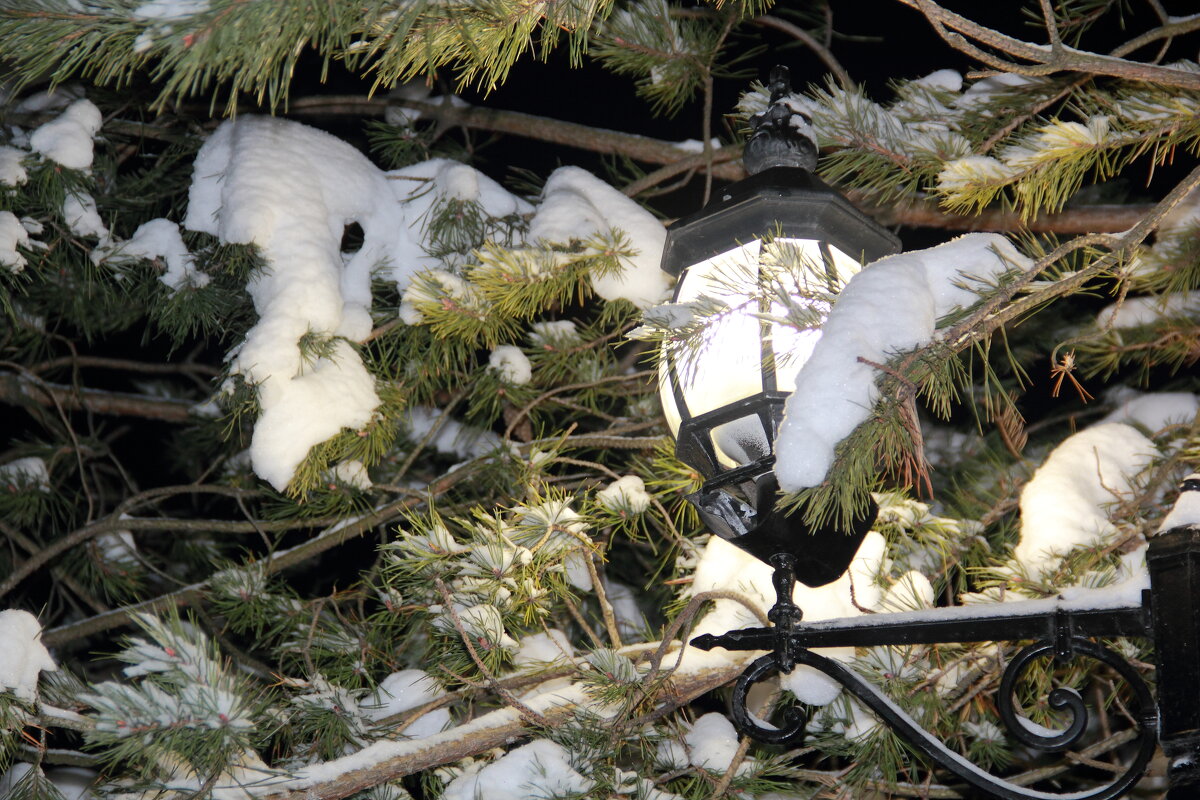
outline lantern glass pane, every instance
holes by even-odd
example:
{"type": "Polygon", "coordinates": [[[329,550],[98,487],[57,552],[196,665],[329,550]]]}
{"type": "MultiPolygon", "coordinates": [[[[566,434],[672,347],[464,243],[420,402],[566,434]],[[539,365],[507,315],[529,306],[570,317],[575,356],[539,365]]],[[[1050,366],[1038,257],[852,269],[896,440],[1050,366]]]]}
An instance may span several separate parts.
{"type": "MultiPolygon", "coordinates": [[[[758,239],[688,267],[681,276],[673,302],[686,303],[708,298],[730,308],[709,324],[698,352],[676,353],[670,361],[680,382],[688,417],[694,417],[773,388],[783,392],[793,391],[796,376],[820,337],[819,327],[829,310],[829,299],[862,265],[835,247],[823,248],[820,241],[778,237],[765,245],[758,239]],[[764,354],[773,354],[775,387],[763,387],[764,354]],[[768,309],[761,308],[760,296],[787,293],[787,303],[773,301],[768,309]],[[774,320],[803,318],[808,327],[803,329],[774,320]]],[[[718,460],[729,469],[753,461],[771,452],[770,436],[755,413],[714,428],[711,433],[718,460]]],[[[677,405],[665,368],[660,375],[660,391],[664,412],[673,434],[677,434],[683,415],[677,405]]]]}

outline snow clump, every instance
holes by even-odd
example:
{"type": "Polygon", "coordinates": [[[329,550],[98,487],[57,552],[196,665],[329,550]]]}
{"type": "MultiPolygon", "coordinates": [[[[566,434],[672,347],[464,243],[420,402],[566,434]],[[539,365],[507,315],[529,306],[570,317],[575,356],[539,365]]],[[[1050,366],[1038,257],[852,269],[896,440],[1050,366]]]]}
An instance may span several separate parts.
{"type": "Polygon", "coordinates": [[[528,384],[532,378],[532,368],[529,360],[518,346],[502,345],[495,348],[489,356],[489,367],[496,371],[503,382],[511,385],[518,386],[528,384]]]}
{"type": "Polygon", "coordinates": [[[1020,538],[1013,555],[1018,565],[1033,576],[1056,570],[1061,558],[1072,548],[1097,545],[1117,532],[1105,511],[1105,507],[1119,502],[1133,491],[1135,477],[1151,463],[1157,452],[1153,442],[1128,424],[1108,423],[1094,425],[1069,437],[1054,449],[1024,487],[1020,496],[1021,526],[1020,538]]]}
{"type": "Polygon", "coordinates": [[[151,0],[133,9],[132,14],[133,18],[167,20],[173,20],[180,19],[206,12],[209,8],[208,0],[151,0]]]}
{"type": "Polygon", "coordinates": [[[382,208],[397,204],[384,175],[354,148],[330,135],[290,121],[260,117],[241,117],[221,124],[197,155],[185,226],[232,243],[258,244],[268,265],[247,284],[260,319],[233,353],[229,369],[257,387],[261,412],[253,431],[250,454],[253,470],[278,490],[284,489],[311,447],[347,428],[358,429],[368,424],[379,402],[373,381],[356,352],[342,339],[335,340],[328,355],[306,360],[298,343],[311,334],[360,340],[370,332],[369,264],[343,263],[339,249],[345,224],[357,221],[370,238],[390,223],[382,208]]]}
{"type": "MultiPolygon", "coordinates": [[[[380,402],[373,379],[349,343],[363,341],[371,332],[372,275],[389,277],[402,297],[399,316],[407,324],[421,324],[420,301],[438,301],[448,294],[469,301],[478,293],[457,271],[464,255],[433,255],[430,224],[446,203],[471,204],[485,219],[531,218],[528,241],[564,243],[619,228],[638,253],[626,261],[623,272],[594,279],[595,292],[606,299],[624,298],[644,307],[660,300],[668,282],[657,266],[665,236],[663,225],[636,203],[582,169],[564,168],[551,175],[538,210],[469,166],[440,158],[385,173],[345,141],[297,122],[274,118],[243,116],[223,123],[209,138],[197,156],[184,227],[217,236],[223,242],[257,245],[267,265],[246,287],[260,319],[229,355],[230,371],[256,387],[261,411],[252,435],[250,455],[253,470],[277,489],[285,488],[312,447],[345,429],[358,430],[370,421],[380,402]],[[332,339],[331,354],[308,360],[298,345],[304,336],[332,339]],[[347,225],[359,225],[363,243],[355,253],[339,252],[347,225]]],[[[201,279],[189,271],[185,251],[177,248],[164,280],[175,285],[201,279]]],[[[501,356],[507,374],[518,383],[525,373],[515,359],[501,356]]],[[[519,225],[510,234],[513,245],[524,245],[519,225]]],[[[202,10],[198,2],[187,4],[189,14],[202,10]]]]}
{"type": "Polygon", "coordinates": [[[84,192],[73,193],[69,191],[63,200],[62,211],[63,218],[71,232],[79,236],[97,237],[103,245],[108,242],[110,237],[109,232],[98,212],[95,200],[91,195],[84,192]]]}
{"type": "Polygon", "coordinates": [[[43,491],[49,491],[49,474],[45,461],[38,457],[26,457],[12,461],[0,466],[0,485],[6,486],[11,490],[15,490],[20,487],[34,486],[43,491]]]}
{"type": "Polygon", "coordinates": [[[1200,526],[1200,473],[1193,473],[1184,478],[1179,495],[1171,510],[1163,520],[1158,530],[1159,533],[1178,527],[1187,526],[1200,526]]]}
{"type": "Polygon", "coordinates": [[[80,99],[71,104],[60,116],[34,130],[30,137],[30,147],[48,159],[70,169],[90,170],[93,160],[93,138],[100,129],[103,119],[100,111],[90,100],[80,99]]]}
{"type": "Polygon", "coordinates": [[[650,505],[651,497],[646,491],[643,479],[635,475],[626,475],[616,480],[597,493],[596,498],[600,505],[611,511],[621,514],[639,514],[645,511],[650,505]]]}
{"type": "Polygon", "coordinates": [[[993,284],[997,278],[1013,268],[1027,270],[1031,264],[1005,237],[995,234],[969,234],[933,248],[881,258],[852,277],[841,292],[821,330],[821,336],[796,378],[795,390],[786,401],[784,420],[777,440],[777,474],[781,488],[790,492],[820,484],[833,462],[835,446],[868,418],[878,397],[875,368],[864,362],[884,363],[896,353],[930,343],[939,319],[958,307],[971,305],[977,298],[977,292],[993,284]]]}
{"type": "Polygon", "coordinates": [[[114,251],[122,255],[150,260],[162,258],[167,270],[159,277],[162,282],[174,291],[188,286],[200,289],[209,283],[209,276],[197,270],[194,256],[188,250],[182,239],[178,224],[160,217],[140,225],[131,239],[114,247],[114,251]]]}
{"type": "Polygon", "coordinates": [[[1169,427],[1189,424],[1200,410],[1200,397],[1189,392],[1142,393],[1127,387],[1121,387],[1106,398],[1117,403],[1117,407],[1100,421],[1104,424],[1117,422],[1137,425],[1154,434],[1169,427]]]}
{"type": "Polygon", "coordinates": [[[28,175],[21,161],[28,154],[21,149],[5,145],[0,147],[0,184],[11,186],[19,186],[27,183],[28,175]]]}
{"type": "Polygon", "coordinates": [[[561,167],[553,172],[545,185],[542,202],[530,224],[529,241],[562,243],[585,239],[615,228],[623,232],[636,254],[625,261],[623,270],[614,274],[592,277],[592,285],[597,294],[605,300],[627,299],[642,310],[663,301],[669,289],[669,279],[659,266],[665,239],[665,228],[655,217],[631,199],[586,171],[577,167],[561,167]]]}
{"type": "MultiPolygon", "coordinates": [[[[361,704],[361,710],[368,719],[378,721],[401,714],[436,700],[445,694],[436,681],[420,669],[407,669],[389,674],[361,704]]],[[[406,727],[402,732],[406,737],[421,738],[440,732],[450,724],[451,718],[448,708],[438,708],[421,716],[406,727]]]]}
{"type": "Polygon", "coordinates": [[[38,678],[41,671],[55,671],[57,666],[40,639],[42,630],[39,621],[30,613],[24,610],[8,609],[0,612],[0,685],[0,689],[12,692],[18,700],[29,702],[36,700],[38,678]]]}
{"type": "Polygon", "coordinates": [[[28,247],[30,243],[28,232],[17,217],[9,211],[0,211],[0,266],[7,267],[12,273],[20,272],[27,264],[25,257],[17,250],[18,246],[28,247]]]}
{"type": "MultiPolygon", "coordinates": [[[[691,765],[713,772],[724,773],[729,767],[738,749],[738,736],[732,724],[724,714],[710,712],[697,719],[684,737],[688,750],[691,765]]],[[[748,765],[743,761],[742,768],[748,765]]]]}

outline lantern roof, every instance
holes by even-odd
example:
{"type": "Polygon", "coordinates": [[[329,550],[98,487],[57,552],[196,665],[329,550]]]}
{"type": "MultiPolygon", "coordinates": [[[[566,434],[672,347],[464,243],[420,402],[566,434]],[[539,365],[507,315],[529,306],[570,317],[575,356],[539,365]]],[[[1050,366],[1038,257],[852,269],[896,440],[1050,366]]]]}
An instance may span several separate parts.
{"type": "Polygon", "coordinates": [[[728,186],[700,211],[677,220],[668,229],[661,269],[675,277],[691,265],[746,244],[752,239],[778,235],[789,238],[823,240],[849,256],[867,262],[898,252],[901,246],[898,238],[852,205],[846,198],[808,171],[800,168],[780,166],[770,168],[728,186]]]}

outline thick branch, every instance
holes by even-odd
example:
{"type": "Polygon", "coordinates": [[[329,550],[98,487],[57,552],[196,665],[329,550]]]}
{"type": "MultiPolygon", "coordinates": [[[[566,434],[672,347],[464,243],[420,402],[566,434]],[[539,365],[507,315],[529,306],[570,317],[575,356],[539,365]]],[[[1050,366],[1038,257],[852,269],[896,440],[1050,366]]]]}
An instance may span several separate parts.
{"type": "Polygon", "coordinates": [[[189,401],[150,397],[149,396],[76,387],[39,381],[23,380],[14,374],[2,374],[0,378],[0,403],[15,405],[33,403],[44,406],[59,406],[67,410],[85,410],[93,413],[137,417],[176,423],[185,423],[192,419],[191,410],[194,403],[189,401]]]}
{"type": "MultiPolygon", "coordinates": [[[[303,773],[282,788],[268,793],[265,787],[255,792],[269,800],[338,800],[382,783],[504,746],[535,733],[520,717],[514,709],[504,708],[489,713],[471,722],[435,735],[416,740],[377,743],[355,754],[319,765],[315,769],[321,777],[319,781],[304,778],[303,773]]],[[[730,682],[742,671],[744,665],[736,660],[692,672],[678,672],[673,675],[662,697],[661,710],[672,710],[687,704],[695,698],[730,682]]],[[[551,690],[527,702],[552,725],[559,725],[569,720],[586,696],[576,688],[551,690]]]]}
{"type": "MultiPolygon", "coordinates": [[[[707,159],[703,153],[687,155],[670,142],[515,112],[412,101],[396,101],[437,119],[471,127],[475,127],[608,153],[615,153],[639,160],[666,165],[622,189],[630,197],[684,172],[705,170],[707,159]]],[[[1151,206],[1096,206],[1043,215],[1024,224],[1017,213],[995,210],[972,216],[952,215],[939,210],[934,201],[911,199],[888,204],[874,204],[862,193],[848,192],[848,197],[883,224],[962,231],[1003,231],[1024,230],[1065,234],[1099,231],[1114,232],[1128,229],[1150,210],[1151,206]]],[[[393,101],[352,96],[327,96],[296,100],[289,110],[299,114],[356,114],[380,116],[393,101]]],[[[741,145],[732,145],[713,152],[713,176],[726,180],[739,180],[746,176],[740,160],[741,145]]]]}

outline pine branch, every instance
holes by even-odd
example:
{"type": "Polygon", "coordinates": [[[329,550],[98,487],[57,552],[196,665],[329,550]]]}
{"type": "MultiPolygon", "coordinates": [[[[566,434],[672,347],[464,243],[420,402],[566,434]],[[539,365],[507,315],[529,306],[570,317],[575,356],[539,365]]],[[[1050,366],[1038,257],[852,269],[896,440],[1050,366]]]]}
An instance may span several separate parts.
{"type": "MultiPolygon", "coordinates": [[[[400,105],[420,111],[424,116],[444,124],[505,133],[666,166],[622,188],[627,196],[637,195],[683,172],[703,170],[708,160],[704,153],[686,155],[672,142],[511,111],[392,98],[331,95],[294,100],[288,112],[297,115],[347,115],[382,116],[389,106],[400,105]]],[[[1041,214],[1023,223],[1019,214],[1001,210],[985,210],[976,215],[949,214],[939,209],[935,200],[904,199],[889,203],[872,202],[868,193],[851,190],[846,193],[853,202],[885,225],[938,228],[957,231],[1024,231],[1056,233],[1127,230],[1150,210],[1151,205],[1091,206],[1067,209],[1051,214],[1041,214]]],[[[712,153],[713,177],[733,181],[746,177],[740,161],[741,145],[729,145],[712,153]]]]}

